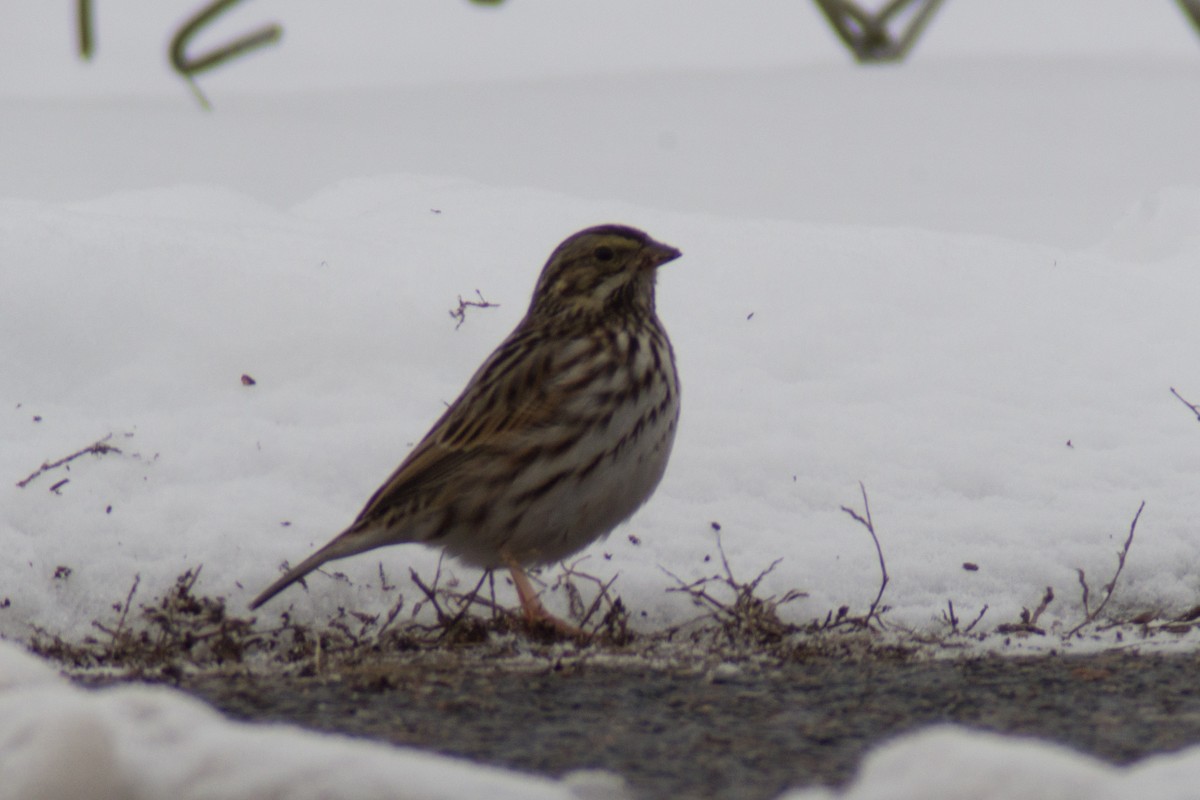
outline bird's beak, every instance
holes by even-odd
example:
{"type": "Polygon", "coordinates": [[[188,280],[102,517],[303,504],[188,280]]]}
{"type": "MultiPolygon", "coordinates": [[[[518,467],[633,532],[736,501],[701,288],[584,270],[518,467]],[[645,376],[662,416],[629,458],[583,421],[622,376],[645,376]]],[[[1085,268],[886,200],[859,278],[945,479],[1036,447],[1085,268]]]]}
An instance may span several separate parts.
{"type": "Polygon", "coordinates": [[[682,254],[680,250],[665,244],[657,242],[652,242],[645,246],[644,263],[645,267],[649,269],[658,267],[666,263],[679,258],[682,254]]]}

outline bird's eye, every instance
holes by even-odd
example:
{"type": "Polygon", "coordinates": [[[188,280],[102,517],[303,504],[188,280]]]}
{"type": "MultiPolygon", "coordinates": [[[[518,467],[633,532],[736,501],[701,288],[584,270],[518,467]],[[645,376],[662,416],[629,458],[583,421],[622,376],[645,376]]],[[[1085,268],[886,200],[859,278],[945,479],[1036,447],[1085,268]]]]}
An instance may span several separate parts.
{"type": "Polygon", "coordinates": [[[610,247],[604,246],[596,247],[594,254],[597,259],[601,261],[608,261],[612,260],[614,256],[614,252],[610,247]]]}

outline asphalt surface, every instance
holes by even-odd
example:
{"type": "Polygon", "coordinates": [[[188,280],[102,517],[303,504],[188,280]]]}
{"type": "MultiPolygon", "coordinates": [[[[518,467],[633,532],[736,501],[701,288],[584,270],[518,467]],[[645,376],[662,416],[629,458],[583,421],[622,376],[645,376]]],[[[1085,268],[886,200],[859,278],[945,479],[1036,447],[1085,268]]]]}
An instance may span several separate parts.
{"type": "Polygon", "coordinates": [[[236,719],[287,723],[395,743],[546,776],[597,768],[621,774],[637,798],[774,798],[790,787],[846,784],[867,750],[892,736],[936,723],[958,723],[979,729],[1046,738],[1118,764],[1200,742],[1200,693],[1196,679],[1200,655],[1140,655],[1134,652],[1108,652],[1101,655],[932,659],[879,656],[848,658],[821,656],[779,662],[704,664],[545,659],[513,664],[442,656],[382,660],[324,675],[290,675],[272,671],[176,676],[179,686],[236,719]]]}

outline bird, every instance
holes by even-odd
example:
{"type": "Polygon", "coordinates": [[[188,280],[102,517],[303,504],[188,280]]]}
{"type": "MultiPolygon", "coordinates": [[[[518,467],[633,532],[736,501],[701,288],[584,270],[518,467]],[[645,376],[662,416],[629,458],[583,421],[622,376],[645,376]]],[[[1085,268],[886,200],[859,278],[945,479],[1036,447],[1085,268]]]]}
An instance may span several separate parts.
{"type": "Polygon", "coordinates": [[[657,268],[680,257],[681,251],[627,225],[605,224],[584,229],[566,238],[550,255],[537,280],[527,312],[514,329],[476,371],[464,389],[343,532],[274,582],[249,604],[252,611],[323,564],[387,545],[417,543],[439,548],[469,566],[510,571],[526,625],[577,638],[583,632],[545,610],[525,570],[559,562],[609,534],[648,500],[664,476],[676,434],[680,411],[680,386],[673,347],[655,309],[657,268]]]}

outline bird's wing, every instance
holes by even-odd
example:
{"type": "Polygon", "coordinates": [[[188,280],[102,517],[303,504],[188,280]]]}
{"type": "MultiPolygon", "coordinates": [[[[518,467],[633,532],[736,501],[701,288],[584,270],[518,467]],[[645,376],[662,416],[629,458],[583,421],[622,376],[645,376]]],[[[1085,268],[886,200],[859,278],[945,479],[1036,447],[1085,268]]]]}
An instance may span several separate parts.
{"type": "Polygon", "coordinates": [[[253,610],[327,561],[346,557],[389,542],[380,539],[376,518],[396,509],[412,511],[445,502],[451,496],[444,489],[477,459],[500,459],[522,448],[512,448],[512,440],[559,421],[572,382],[581,380],[573,366],[586,362],[591,351],[586,339],[558,340],[552,348],[542,347],[541,335],[519,326],[478,370],[465,389],[412,452],[368,502],[353,524],[338,536],[270,586],[249,605],[253,610]]]}
{"type": "Polygon", "coordinates": [[[556,366],[553,355],[572,348],[541,348],[535,335],[518,328],[482,365],[461,394],[404,461],[368,501],[352,528],[374,516],[383,509],[414,502],[421,504],[421,497],[432,497],[473,459],[495,454],[513,435],[552,423],[563,401],[563,393],[555,391],[556,366]]]}

